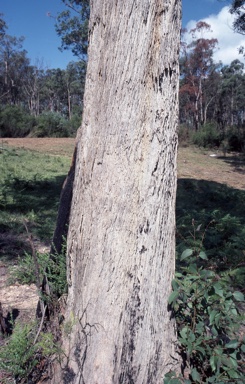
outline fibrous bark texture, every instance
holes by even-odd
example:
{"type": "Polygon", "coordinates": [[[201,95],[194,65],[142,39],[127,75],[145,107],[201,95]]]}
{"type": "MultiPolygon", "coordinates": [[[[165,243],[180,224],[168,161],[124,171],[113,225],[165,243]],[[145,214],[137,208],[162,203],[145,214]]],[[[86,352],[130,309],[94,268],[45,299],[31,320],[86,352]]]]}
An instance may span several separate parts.
{"type": "Polygon", "coordinates": [[[63,383],[105,384],[118,383],[144,384],[162,383],[164,373],[174,367],[175,345],[176,337],[167,304],[174,272],[176,167],[178,104],[178,59],[180,24],[180,0],[92,0],[89,42],[89,57],[85,93],[83,122],[79,132],[75,177],[68,237],[68,280],[69,286],[68,301],[64,326],[64,346],[67,357],[63,371],[63,383]]]}

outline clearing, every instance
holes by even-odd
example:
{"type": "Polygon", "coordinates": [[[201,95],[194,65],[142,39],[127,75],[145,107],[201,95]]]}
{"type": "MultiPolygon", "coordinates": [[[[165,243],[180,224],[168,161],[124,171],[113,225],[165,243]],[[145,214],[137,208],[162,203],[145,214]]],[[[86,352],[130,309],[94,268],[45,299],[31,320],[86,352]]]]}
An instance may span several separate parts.
{"type": "MultiPolygon", "coordinates": [[[[221,151],[206,150],[197,148],[193,146],[183,147],[180,146],[178,153],[178,178],[205,180],[225,184],[228,186],[238,189],[245,189],[245,161],[244,156],[232,153],[225,156],[221,151]]],[[[71,138],[12,138],[10,139],[2,139],[2,148],[6,145],[13,146],[19,148],[23,148],[55,155],[67,156],[71,158],[74,150],[75,139],[71,138]]]]}
{"type": "MultiPolygon", "coordinates": [[[[178,154],[178,188],[177,209],[182,210],[181,204],[184,204],[187,210],[193,208],[196,195],[201,191],[200,198],[197,202],[199,208],[202,204],[203,195],[210,191],[216,193],[216,188],[222,188],[227,186],[228,200],[224,203],[229,213],[230,207],[227,201],[234,207],[234,205],[229,193],[233,191],[245,191],[245,165],[244,156],[237,154],[227,154],[227,156],[223,156],[222,152],[201,149],[191,146],[188,147],[180,147],[178,154]],[[191,203],[191,208],[187,205],[191,203]]],[[[8,269],[8,264],[6,259],[0,259],[0,302],[2,305],[5,318],[11,316],[16,317],[21,321],[26,321],[35,318],[35,314],[38,298],[37,291],[35,285],[30,286],[15,284],[7,287],[8,269]]],[[[66,167],[73,154],[75,139],[71,138],[2,138],[0,144],[0,157],[7,149],[12,147],[26,149],[48,155],[66,157],[67,161],[63,174],[67,173],[66,167]]],[[[47,252],[49,249],[48,245],[37,239],[36,248],[39,252],[47,252]]],[[[9,240],[9,250],[11,247],[12,241],[10,235],[9,240]]],[[[4,378],[3,373],[0,372],[0,381],[4,378]]],[[[212,203],[208,201],[207,205],[212,203]]]]}

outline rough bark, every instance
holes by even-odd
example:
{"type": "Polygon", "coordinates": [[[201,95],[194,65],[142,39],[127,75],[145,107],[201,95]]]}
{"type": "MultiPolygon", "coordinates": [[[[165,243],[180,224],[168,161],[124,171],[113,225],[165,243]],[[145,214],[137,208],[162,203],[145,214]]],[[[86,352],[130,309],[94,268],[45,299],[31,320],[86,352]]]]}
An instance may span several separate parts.
{"type": "Polygon", "coordinates": [[[174,322],[170,318],[167,303],[174,271],[175,247],[175,212],[177,129],[178,115],[178,62],[180,19],[180,0],[92,0],[91,5],[89,58],[85,92],[83,122],[79,134],[73,195],[68,236],[68,274],[69,292],[64,327],[64,347],[67,358],[63,363],[62,382],[94,384],[127,383],[137,384],[162,383],[164,374],[176,365],[174,322]]]}

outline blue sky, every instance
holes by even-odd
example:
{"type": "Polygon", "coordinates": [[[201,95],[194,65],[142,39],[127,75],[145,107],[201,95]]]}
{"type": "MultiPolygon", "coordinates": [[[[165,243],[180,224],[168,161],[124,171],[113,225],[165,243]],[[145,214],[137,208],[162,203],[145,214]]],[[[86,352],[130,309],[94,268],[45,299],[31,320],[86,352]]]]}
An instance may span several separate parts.
{"type": "MultiPolygon", "coordinates": [[[[8,23],[8,34],[19,37],[24,35],[25,39],[23,46],[27,51],[27,55],[35,65],[37,59],[42,62],[44,67],[53,68],[65,68],[69,61],[76,60],[69,51],[60,52],[58,48],[60,45],[60,39],[55,32],[54,23],[54,19],[47,16],[48,11],[54,16],[59,12],[63,10],[64,6],[61,0],[0,0],[0,12],[4,14],[4,20],[8,23]]],[[[231,3],[227,0],[183,0],[183,26],[189,25],[191,28],[195,22],[201,19],[206,19],[207,23],[212,16],[215,24],[220,24],[219,12],[226,6],[231,3]]],[[[231,29],[225,34],[226,40],[222,42],[227,48],[229,40],[233,46],[238,45],[234,38],[233,33],[231,29]]],[[[222,32],[221,37],[224,38],[224,32],[222,32]]],[[[227,56],[223,55],[228,60],[227,56]]]]}

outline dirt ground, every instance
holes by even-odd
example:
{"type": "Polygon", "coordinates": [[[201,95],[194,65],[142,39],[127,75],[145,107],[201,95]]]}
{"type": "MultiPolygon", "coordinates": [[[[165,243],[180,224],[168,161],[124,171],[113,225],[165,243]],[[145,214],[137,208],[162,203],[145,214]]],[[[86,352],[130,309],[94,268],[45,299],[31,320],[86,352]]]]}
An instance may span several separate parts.
{"type": "Polygon", "coordinates": [[[178,153],[178,178],[189,178],[199,180],[213,181],[218,183],[225,184],[236,189],[245,190],[245,159],[244,155],[232,153],[228,153],[225,157],[221,151],[203,150],[193,147],[180,147],[178,153]]]}
{"type": "Polygon", "coordinates": [[[2,138],[0,141],[0,147],[12,146],[12,147],[28,149],[44,153],[63,156],[68,156],[72,157],[73,152],[75,143],[75,138],[2,138]]]}
{"type": "MultiPolygon", "coordinates": [[[[245,163],[244,156],[232,153],[225,156],[221,151],[203,150],[193,147],[181,147],[180,145],[178,153],[178,178],[189,178],[193,179],[215,181],[218,183],[222,183],[237,189],[245,189],[245,163]]],[[[5,139],[5,138],[0,141],[0,148],[8,145],[20,148],[24,148],[56,155],[67,156],[72,157],[75,143],[75,138],[11,138],[5,139]]]]}

